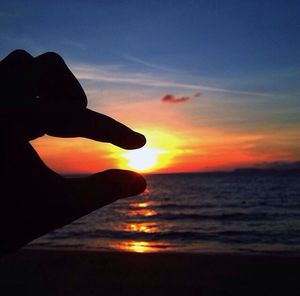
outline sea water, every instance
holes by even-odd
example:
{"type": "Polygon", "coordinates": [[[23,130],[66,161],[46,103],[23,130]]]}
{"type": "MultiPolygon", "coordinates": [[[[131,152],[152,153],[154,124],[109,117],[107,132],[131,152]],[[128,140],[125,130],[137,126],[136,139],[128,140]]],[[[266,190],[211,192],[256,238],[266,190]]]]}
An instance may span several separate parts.
{"type": "Polygon", "coordinates": [[[147,176],[148,189],[139,196],[121,200],[98,210],[60,229],[54,231],[33,242],[30,248],[45,248],[114,251],[149,252],[183,252],[260,253],[300,254],[300,174],[283,172],[279,173],[253,173],[249,174],[237,173],[185,174],[151,175],[147,176]]]}

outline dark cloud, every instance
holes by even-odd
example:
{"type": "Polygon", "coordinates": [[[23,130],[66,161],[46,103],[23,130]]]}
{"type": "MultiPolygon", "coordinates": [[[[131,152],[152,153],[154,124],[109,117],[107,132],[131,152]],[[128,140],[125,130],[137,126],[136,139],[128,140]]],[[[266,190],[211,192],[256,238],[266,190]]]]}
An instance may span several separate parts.
{"type": "Polygon", "coordinates": [[[182,103],[187,101],[191,98],[189,97],[180,97],[176,98],[174,95],[168,94],[166,95],[160,100],[164,103],[182,103]]]}
{"type": "Polygon", "coordinates": [[[196,93],[192,96],[195,98],[196,98],[201,96],[203,94],[199,92],[196,93]]]}
{"type": "Polygon", "coordinates": [[[201,96],[202,94],[199,92],[198,92],[190,97],[187,96],[177,97],[171,94],[168,94],[161,98],[161,102],[166,103],[183,103],[191,99],[192,98],[196,98],[201,96]]]}

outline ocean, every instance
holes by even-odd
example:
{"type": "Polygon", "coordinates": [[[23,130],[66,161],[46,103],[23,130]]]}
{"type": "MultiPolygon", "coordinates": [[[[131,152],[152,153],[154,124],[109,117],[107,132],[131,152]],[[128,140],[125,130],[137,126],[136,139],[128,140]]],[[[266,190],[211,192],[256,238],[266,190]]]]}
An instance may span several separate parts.
{"type": "Polygon", "coordinates": [[[32,242],[28,247],[32,248],[92,250],[107,251],[155,252],[220,253],[241,253],[300,254],[300,174],[284,172],[252,173],[234,172],[236,173],[179,174],[147,175],[148,189],[139,196],[121,200],[98,210],[60,229],[54,231],[32,242]]]}

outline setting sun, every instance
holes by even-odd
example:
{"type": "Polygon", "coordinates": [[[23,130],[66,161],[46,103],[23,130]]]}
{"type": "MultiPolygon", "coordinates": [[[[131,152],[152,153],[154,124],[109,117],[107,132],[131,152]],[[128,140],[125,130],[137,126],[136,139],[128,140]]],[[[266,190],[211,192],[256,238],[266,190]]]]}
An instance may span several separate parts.
{"type": "Polygon", "coordinates": [[[164,151],[159,149],[143,147],[142,149],[129,151],[123,154],[123,156],[127,161],[127,166],[130,168],[140,171],[146,171],[150,170],[156,166],[158,165],[158,156],[164,152],[164,151]]]}
{"type": "Polygon", "coordinates": [[[178,148],[180,142],[178,138],[173,135],[167,130],[159,129],[161,130],[139,130],[147,137],[147,142],[146,146],[140,149],[128,151],[121,150],[116,148],[112,147],[112,152],[111,156],[118,159],[119,167],[127,169],[133,169],[133,170],[146,173],[151,172],[156,172],[162,169],[167,167],[173,160],[175,156],[180,154],[182,152],[178,148]]]}

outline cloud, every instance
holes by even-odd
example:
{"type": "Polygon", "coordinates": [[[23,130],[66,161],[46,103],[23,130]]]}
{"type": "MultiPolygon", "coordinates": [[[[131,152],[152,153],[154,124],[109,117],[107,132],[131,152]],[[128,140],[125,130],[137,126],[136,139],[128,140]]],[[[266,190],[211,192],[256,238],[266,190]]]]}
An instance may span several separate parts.
{"type": "Polygon", "coordinates": [[[201,96],[203,94],[199,92],[196,93],[192,96],[195,98],[196,98],[201,96]]]}
{"type": "Polygon", "coordinates": [[[60,42],[63,44],[77,49],[84,50],[86,49],[86,46],[83,44],[82,43],[71,40],[69,40],[65,39],[60,42]]]}
{"type": "Polygon", "coordinates": [[[178,97],[173,96],[175,95],[169,94],[168,94],[161,98],[161,102],[164,103],[182,103],[186,102],[192,98],[196,98],[201,96],[202,94],[199,92],[196,93],[190,97],[186,96],[178,97]]]}
{"type": "Polygon", "coordinates": [[[174,71],[170,69],[166,67],[165,67],[152,63],[149,62],[132,56],[130,55],[123,55],[124,58],[128,60],[145,66],[159,70],[170,72],[174,71]]]}
{"type": "Polygon", "coordinates": [[[174,95],[168,94],[166,95],[160,100],[164,103],[182,103],[187,101],[191,98],[189,97],[182,97],[176,98],[174,95]]]}
{"type": "MultiPolygon", "coordinates": [[[[165,88],[195,90],[193,91],[200,90],[208,92],[227,93],[245,95],[252,95],[269,96],[265,93],[260,93],[227,89],[208,86],[203,85],[199,84],[191,84],[179,82],[177,78],[175,82],[172,77],[157,75],[153,75],[149,73],[142,72],[138,72],[126,71],[123,65],[97,65],[83,64],[72,62],[71,65],[71,69],[74,73],[77,78],[83,80],[106,83],[124,84],[144,86],[148,87],[165,88]]],[[[200,92],[195,95],[200,95],[200,92]]]]}

